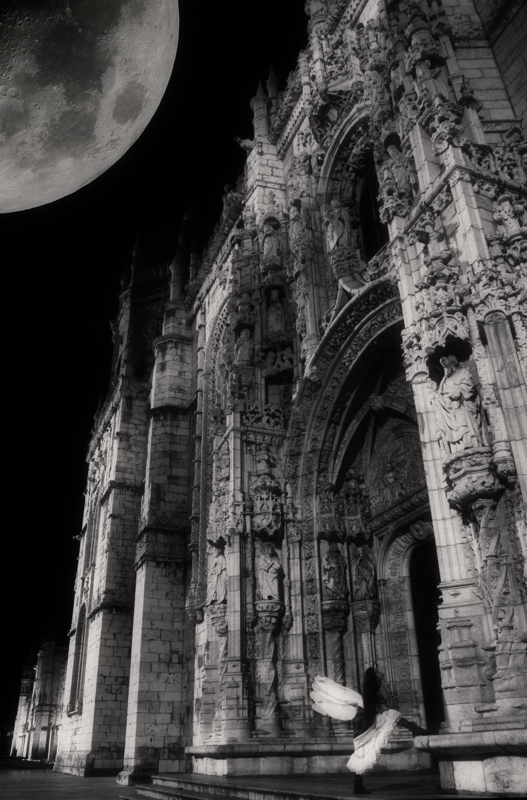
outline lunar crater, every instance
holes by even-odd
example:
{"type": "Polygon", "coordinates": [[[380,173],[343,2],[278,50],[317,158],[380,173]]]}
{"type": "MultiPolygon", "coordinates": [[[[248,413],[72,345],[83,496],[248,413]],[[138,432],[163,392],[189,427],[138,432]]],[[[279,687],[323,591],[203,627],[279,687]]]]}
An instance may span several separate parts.
{"type": "Polygon", "coordinates": [[[17,0],[6,9],[0,9],[0,212],[15,211],[53,201],[88,183],[114,163],[139,136],[158,106],[171,74],[177,46],[179,18],[176,0],[53,0],[17,0]]]}

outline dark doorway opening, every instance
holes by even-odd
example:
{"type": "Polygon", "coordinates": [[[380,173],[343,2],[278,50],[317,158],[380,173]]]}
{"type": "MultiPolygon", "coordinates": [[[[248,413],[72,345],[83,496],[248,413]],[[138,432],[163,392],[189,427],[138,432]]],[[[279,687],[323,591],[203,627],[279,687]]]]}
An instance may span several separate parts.
{"type": "Polygon", "coordinates": [[[440,724],[445,720],[438,651],[441,641],[438,625],[438,606],[440,595],[438,587],[440,579],[435,543],[431,541],[422,544],[414,550],[410,564],[410,580],[417,642],[427,728],[434,733],[438,733],[440,724]]]}
{"type": "Polygon", "coordinates": [[[367,262],[389,241],[388,227],[380,221],[378,198],[379,186],[375,170],[372,165],[365,174],[360,194],[359,213],[363,255],[367,262]]]}

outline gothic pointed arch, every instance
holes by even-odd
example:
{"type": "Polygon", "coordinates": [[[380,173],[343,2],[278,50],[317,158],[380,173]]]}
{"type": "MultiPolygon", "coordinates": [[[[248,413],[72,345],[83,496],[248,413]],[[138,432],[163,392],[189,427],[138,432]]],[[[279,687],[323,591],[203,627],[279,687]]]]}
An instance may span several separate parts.
{"type": "Polygon", "coordinates": [[[391,674],[393,695],[405,712],[424,719],[423,703],[415,634],[405,629],[408,656],[411,662],[410,679],[396,671],[389,642],[392,607],[384,589],[381,557],[394,529],[405,530],[428,516],[428,502],[417,419],[412,393],[405,377],[401,345],[401,311],[396,288],[387,277],[373,282],[344,306],[328,329],[309,367],[309,374],[294,405],[286,472],[291,495],[296,497],[304,529],[304,555],[307,650],[310,671],[321,670],[338,681],[357,687],[367,666],[377,665],[391,674]]]}

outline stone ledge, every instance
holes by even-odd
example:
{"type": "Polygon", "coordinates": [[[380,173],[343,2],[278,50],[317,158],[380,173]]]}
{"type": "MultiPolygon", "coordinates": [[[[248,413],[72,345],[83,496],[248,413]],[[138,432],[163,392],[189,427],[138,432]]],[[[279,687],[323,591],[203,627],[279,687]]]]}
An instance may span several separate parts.
{"type": "Polygon", "coordinates": [[[339,741],[316,740],[292,742],[286,742],[279,740],[260,742],[233,743],[227,744],[211,744],[186,747],[185,753],[197,757],[228,758],[281,755],[349,755],[353,750],[353,736],[348,737],[339,737],[339,741]]]}
{"type": "Polygon", "coordinates": [[[413,739],[416,749],[434,753],[437,757],[448,756],[454,756],[475,755],[480,757],[484,755],[513,755],[527,752],[527,730],[523,729],[509,730],[483,731],[476,733],[464,733],[429,736],[420,736],[413,739]]]}

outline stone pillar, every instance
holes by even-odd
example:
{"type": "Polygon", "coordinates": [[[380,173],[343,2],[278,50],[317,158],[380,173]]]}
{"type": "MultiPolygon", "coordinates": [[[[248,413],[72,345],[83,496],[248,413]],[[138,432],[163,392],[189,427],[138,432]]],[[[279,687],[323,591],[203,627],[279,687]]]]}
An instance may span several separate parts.
{"type": "Polygon", "coordinates": [[[294,730],[312,731],[311,706],[304,648],[304,628],[301,567],[301,527],[299,522],[294,520],[296,515],[294,509],[290,509],[289,517],[286,523],[286,545],[288,552],[288,565],[290,604],[290,623],[287,619],[287,607],[284,625],[288,631],[286,637],[286,656],[284,660],[284,674],[282,682],[282,690],[288,706],[286,713],[294,730]]]}
{"type": "Polygon", "coordinates": [[[256,710],[256,735],[278,735],[280,728],[278,712],[277,678],[276,663],[276,638],[278,634],[281,620],[284,613],[284,604],[277,600],[257,600],[256,609],[258,629],[258,656],[256,666],[256,683],[257,687],[256,710]]]}
{"type": "Polygon", "coordinates": [[[226,661],[225,684],[225,707],[222,728],[222,742],[246,742],[251,736],[252,728],[249,689],[249,677],[248,666],[245,654],[245,593],[244,589],[245,541],[241,531],[231,527],[228,539],[228,600],[227,613],[228,635],[228,655],[226,661]]]}
{"type": "Polygon", "coordinates": [[[185,622],[184,601],[184,578],[185,548],[188,529],[188,459],[190,436],[189,406],[193,379],[192,339],[188,330],[186,314],[181,298],[179,265],[172,266],[171,300],[166,304],[162,335],[154,341],[155,361],[153,371],[146,471],[142,509],[136,548],[136,584],[124,770],[119,776],[119,782],[125,784],[133,781],[134,775],[162,771],[178,772],[184,769],[183,749],[181,744],[183,708],[186,703],[183,684],[183,646],[185,622]]]}

